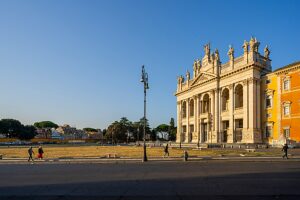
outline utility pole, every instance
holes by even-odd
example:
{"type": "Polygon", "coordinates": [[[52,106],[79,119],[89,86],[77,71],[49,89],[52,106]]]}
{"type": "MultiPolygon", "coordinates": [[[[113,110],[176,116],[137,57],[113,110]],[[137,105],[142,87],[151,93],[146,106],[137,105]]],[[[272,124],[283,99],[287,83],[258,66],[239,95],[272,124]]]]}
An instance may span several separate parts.
{"type": "Polygon", "coordinates": [[[146,162],[147,161],[146,144],[146,90],[149,89],[148,82],[148,75],[145,71],[145,68],[143,64],[142,69],[142,77],[140,81],[143,83],[144,87],[144,116],[143,121],[144,119],[143,134],[144,134],[143,139],[143,154],[144,152],[143,158],[143,162],[146,162]]]}

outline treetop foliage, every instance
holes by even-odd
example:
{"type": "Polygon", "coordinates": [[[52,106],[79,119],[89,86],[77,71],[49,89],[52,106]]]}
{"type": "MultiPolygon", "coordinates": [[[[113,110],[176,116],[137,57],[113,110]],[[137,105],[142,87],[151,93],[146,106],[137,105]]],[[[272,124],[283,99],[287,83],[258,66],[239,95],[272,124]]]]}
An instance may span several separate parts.
{"type": "Polygon", "coordinates": [[[36,128],[56,128],[59,126],[51,121],[42,121],[40,122],[35,122],[34,125],[36,128]]]}

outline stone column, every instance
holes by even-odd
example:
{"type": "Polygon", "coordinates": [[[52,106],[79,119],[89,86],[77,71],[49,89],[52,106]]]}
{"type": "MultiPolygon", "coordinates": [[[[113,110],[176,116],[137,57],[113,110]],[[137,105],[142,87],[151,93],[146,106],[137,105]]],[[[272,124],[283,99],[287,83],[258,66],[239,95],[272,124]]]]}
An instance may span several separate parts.
{"type": "Polygon", "coordinates": [[[246,143],[253,143],[254,131],[256,128],[256,108],[255,110],[256,104],[256,88],[254,82],[256,81],[252,78],[249,78],[248,82],[249,86],[249,105],[248,109],[249,117],[249,125],[248,129],[247,134],[243,135],[243,142],[246,143]]]}
{"type": "Polygon", "coordinates": [[[200,116],[202,112],[202,103],[201,99],[202,95],[200,93],[199,98],[199,110],[198,121],[197,121],[199,129],[198,132],[198,139],[199,143],[202,143],[202,131],[201,118],[200,116]]]}
{"type": "Polygon", "coordinates": [[[220,132],[219,127],[220,111],[220,107],[219,103],[220,103],[219,99],[220,99],[219,93],[219,89],[218,87],[215,91],[215,107],[214,105],[215,109],[214,118],[215,124],[214,122],[215,126],[215,142],[217,143],[219,140],[219,134],[220,132]]]}
{"type": "Polygon", "coordinates": [[[197,137],[195,138],[197,138],[195,142],[198,142],[199,138],[199,126],[198,122],[199,114],[199,95],[196,95],[195,109],[194,118],[195,119],[194,122],[194,128],[195,126],[194,130],[195,128],[194,132],[195,132],[197,137]]]}
{"type": "Polygon", "coordinates": [[[229,127],[227,131],[228,131],[227,134],[228,135],[227,140],[228,143],[233,143],[234,127],[234,85],[229,85],[229,107],[228,105],[229,113],[229,127]]]}
{"type": "MultiPolygon", "coordinates": [[[[256,128],[257,130],[255,134],[256,134],[254,138],[255,142],[260,142],[262,141],[262,137],[261,120],[261,94],[260,87],[261,89],[260,84],[261,84],[260,80],[257,80],[256,83],[256,93],[257,91],[256,96],[257,98],[256,103],[257,101],[256,107],[256,111],[257,115],[256,113],[257,126],[256,128]]],[[[273,98],[274,100],[274,97],[273,98]]]]}
{"type": "Polygon", "coordinates": [[[178,102],[177,103],[177,128],[176,141],[177,143],[182,142],[182,129],[181,125],[182,127],[181,114],[182,116],[181,107],[181,101],[180,101],[178,102]]]}
{"type": "Polygon", "coordinates": [[[187,102],[186,106],[187,105],[186,107],[187,109],[186,108],[187,113],[186,118],[186,133],[185,142],[188,143],[189,141],[189,130],[190,132],[189,127],[190,124],[189,123],[190,109],[190,100],[188,97],[187,102]]]}
{"type": "Polygon", "coordinates": [[[248,130],[249,126],[249,121],[248,117],[249,109],[248,111],[249,105],[249,101],[248,94],[249,96],[248,87],[248,82],[249,81],[245,80],[243,82],[243,132],[245,129],[245,133],[248,130]]]}
{"type": "Polygon", "coordinates": [[[211,125],[209,131],[209,140],[207,140],[211,143],[215,142],[214,141],[214,135],[215,127],[214,112],[214,102],[215,104],[214,100],[215,96],[214,98],[214,90],[211,90],[210,95],[211,99],[210,97],[210,107],[209,120],[211,125]]]}

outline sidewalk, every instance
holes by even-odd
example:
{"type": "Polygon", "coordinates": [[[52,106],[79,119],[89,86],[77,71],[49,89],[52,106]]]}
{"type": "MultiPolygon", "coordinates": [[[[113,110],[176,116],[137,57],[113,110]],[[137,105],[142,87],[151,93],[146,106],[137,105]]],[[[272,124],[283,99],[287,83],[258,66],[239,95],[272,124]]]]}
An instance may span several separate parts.
{"type": "MultiPolygon", "coordinates": [[[[63,164],[63,163],[67,164],[72,163],[114,163],[141,162],[142,158],[130,158],[126,157],[116,158],[111,158],[89,157],[78,157],[76,158],[48,158],[41,160],[35,160],[34,163],[42,163],[46,164],[51,163],[59,163],[63,164]]],[[[300,156],[292,156],[288,159],[282,159],[282,157],[274,157],[276,156],[268,157],[244,157],[246,156],[234,157],[228,156],[220,157],[203,156],[199,157],[190,157],[187,162],[204,161],[224,161],[247,162],[275,162],[284,161],[284,162],[288,161],[299,162],[300,160],[300,156]]],[[[0,164],[23,164],[28,163],[27,158],[5,158],[5,157],[0,160],[0,164]]],[[[166,158],[160,157],[151,157],[147,159],[150,162],[154,161],[164,162],[177,161],[175,162],[183,161],[183,157],[170,157],[166,158]]]]}

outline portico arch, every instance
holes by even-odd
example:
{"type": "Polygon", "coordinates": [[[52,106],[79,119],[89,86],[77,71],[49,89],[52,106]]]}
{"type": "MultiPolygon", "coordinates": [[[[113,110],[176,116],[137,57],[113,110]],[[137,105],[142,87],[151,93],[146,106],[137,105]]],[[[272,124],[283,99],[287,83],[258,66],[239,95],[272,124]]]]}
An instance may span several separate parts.
{"type": "Polygon", "coordinates": [[[189,105],[189,112],[191,113],[189,113],[192,118],[194,115],[194,101],[195,100],[191,99],[189,105]]]}
{"type": "Polygon", "coordinates": [[[204,113],[208,113],[210,109],[210,103],[209,96],[210,95],[206,94],[203,96],[202,103],[202,112],[204,113]]]}
{"type": "Polygon", "coordinates": [[[182,111],[181,115],[182,113],[182,118],[186,118],[186,114],[187,110],[186,105],[186,101],[183,101],[182,104],[182,111]]]}
{"type": "Polygon", "coordinates": [[[239,84],[235,87],[234,94],[234,99],[235,105],[235,109],[242,108],[243,106],[243,86],[240,84],[239,84]]]}
{"type": "Polygon", "coordinates": [[[222,111],[225,112],[223,111],[228,111],[229,107],[229,90],[230,89],[226,88],[222,91],[222,105],[221,103],[222,107],[222,111]]]}

